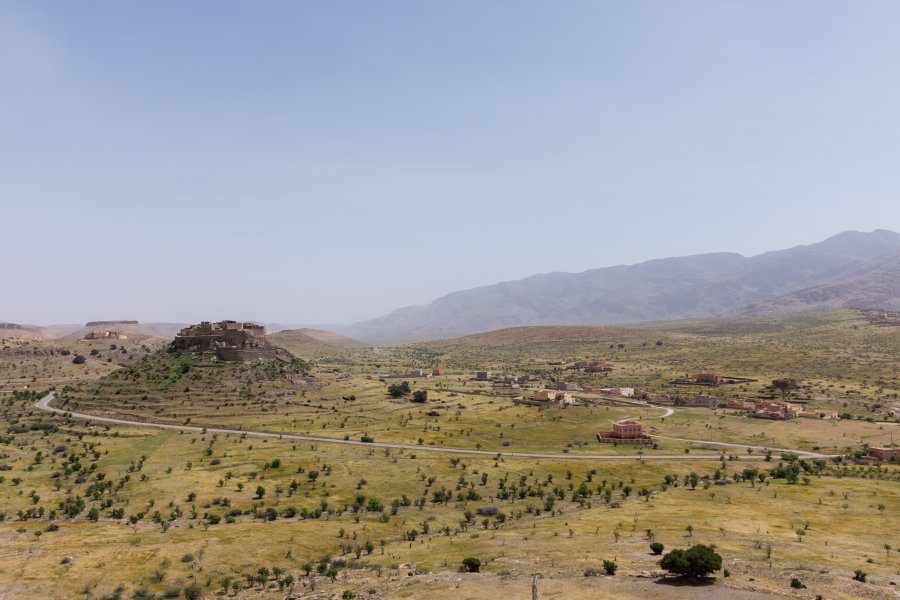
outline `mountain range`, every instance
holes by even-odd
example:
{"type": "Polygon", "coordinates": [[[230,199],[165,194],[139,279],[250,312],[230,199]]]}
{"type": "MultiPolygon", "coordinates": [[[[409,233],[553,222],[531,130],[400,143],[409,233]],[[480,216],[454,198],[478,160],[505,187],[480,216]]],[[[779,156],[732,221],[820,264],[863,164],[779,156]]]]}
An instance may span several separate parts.
{"type": "Polygon", "coordinates": [[[735,253],[714,253],[652,260],[638,264],[594,269],[578,273],[550,273],[447,294],[426,305],[401,308],[384,316],[337,329],[342,334],[369,342],[385,344],[448,338],[510,327],[537,325],[604,325],[740,314],[761,314],[821,308],[873,307],[900,308],[900,234],[885,230],[869,232],[846,231],[818,243],[746,257],[735,253]]]}

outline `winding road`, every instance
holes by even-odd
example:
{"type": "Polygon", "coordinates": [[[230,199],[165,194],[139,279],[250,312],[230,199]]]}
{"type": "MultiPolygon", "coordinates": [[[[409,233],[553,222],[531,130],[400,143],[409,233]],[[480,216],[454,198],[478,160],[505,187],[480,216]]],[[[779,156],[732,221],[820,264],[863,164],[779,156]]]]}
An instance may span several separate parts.
{"type": "MultiPolygon", "coordinates": [[[[628,461],[641,460],[720,460],[723,454],[685,454],[617,455],[552,453],[507,452],[382,442],[368,442],[295,434],[267,432],[148,422],[141,422],[69,411],[56,408],[49,405],[55,398],[55,392],[52,391],[34,405],[40,410],[65,416],[69,418],[103,423],[198,433],[233,434],[251,437],[368,447],[454,454],[559,460],[628,461]]],[[[824,458],[828,456],[804,451],[773,448],[766,448],[705,440],[680,440],[689,442],[789,452],[808,457],[819,457],[824,458]]],[[[758,455],[743,456],[741,460],[761,460],[765,457],[758,455]]],[[[675,440],[679,438],[665,438],[675,440]]]]}

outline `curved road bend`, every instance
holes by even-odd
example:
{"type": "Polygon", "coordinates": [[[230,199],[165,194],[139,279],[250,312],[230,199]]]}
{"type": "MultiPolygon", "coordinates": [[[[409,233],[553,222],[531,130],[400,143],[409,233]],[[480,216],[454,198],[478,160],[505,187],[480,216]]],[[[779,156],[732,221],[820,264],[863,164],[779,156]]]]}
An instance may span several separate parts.
{"type": "MultiPolygon", "coordinates": [[[[488,456],[492,457],[501,456],[505,457],[562,460],[625,461],[632,460],[720,460],[722,454],[680,454],[637,456],[547,453],[505,452],[419,445],[381,442],[366,442],[296,434],[278,433],[196,426],[133,421],[74,412],[60,409],[50,406],[50,402],[55,398],[55,392],[51,392],[34,405],[41,410],[67,416],[77,419],[112,424],[200,433],[204,430],[208,433],[244,435],[252,437],[369,447],[409,450],[420,452],[431,452],[488,456]]],[[[748,456],[741,459],[762,460],[764,456],[748,456]]],[[[811,455],[802,451],[790,450],[795,453],[811,455]]],[[[712,444],[717,442],[707,441],[712,444]]]]}

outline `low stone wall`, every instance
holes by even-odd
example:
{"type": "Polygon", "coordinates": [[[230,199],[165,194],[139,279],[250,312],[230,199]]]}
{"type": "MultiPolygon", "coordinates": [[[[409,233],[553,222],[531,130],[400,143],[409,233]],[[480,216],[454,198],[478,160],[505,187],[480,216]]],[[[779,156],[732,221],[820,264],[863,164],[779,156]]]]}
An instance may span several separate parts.
{"type": "Polygon", "coordinates": [[[653,442],[651,437],[631,438],[620,438],[606,437],[598,432],[597,437],[601,443],[627,444],[638,445],[652,445],[653,442]]]}

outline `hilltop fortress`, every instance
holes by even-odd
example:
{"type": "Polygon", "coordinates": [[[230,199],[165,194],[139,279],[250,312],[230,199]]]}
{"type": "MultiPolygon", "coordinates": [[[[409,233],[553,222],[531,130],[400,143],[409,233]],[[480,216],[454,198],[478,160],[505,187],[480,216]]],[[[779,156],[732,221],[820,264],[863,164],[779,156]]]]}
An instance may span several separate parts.
{"type": "Polygon", "coordinates": [[[173,351],[213,352],[220,360],[237,361],[245,361],[263,358],[268,359],[281,359],[276,348],[270,345],[266,339],[265,327],[256,324],[226,320],[214,323],[206,321],[181,329],[170,346],[173,351]]]}

